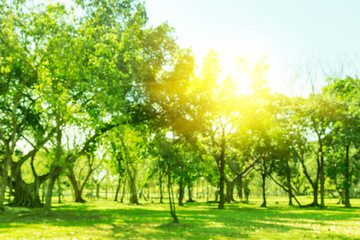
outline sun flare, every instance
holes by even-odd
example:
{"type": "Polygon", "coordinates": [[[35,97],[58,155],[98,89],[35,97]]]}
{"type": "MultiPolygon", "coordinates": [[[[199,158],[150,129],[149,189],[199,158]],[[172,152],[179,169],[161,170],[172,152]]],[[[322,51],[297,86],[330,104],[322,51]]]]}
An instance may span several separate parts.
{"type": "Polygon", "coordinates": [[[255,75],[263,75],[267,83],[271,90],[275,92],[279,92],[283,91],[283,83],[282,79],[283,75],[283,70],[280,68],[278,63],[272,57],[268,57],[265,53],[261,54],[256,51],[252,54],[241,55],[237,54],[219,53],[219,61],[222,68],[222,80],[230,76],[234,82],[237,91],[244,93],[251,91],[251,82],[255,75]],[[258,69],[260,64],[266,65],[268,67],[265,69],[258,69]]]}

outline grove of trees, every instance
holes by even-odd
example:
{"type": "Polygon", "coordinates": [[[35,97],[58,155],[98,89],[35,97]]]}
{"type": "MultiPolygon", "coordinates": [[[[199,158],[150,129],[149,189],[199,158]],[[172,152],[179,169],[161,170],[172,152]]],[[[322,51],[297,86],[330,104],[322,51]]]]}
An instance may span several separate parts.
{"type": "Polygon", "coordinates": [[[360,81],[357,77],[335,78],[329,77],[321,92],[300,96],[289,96],[271,91],[266,82],[267,64],[262,60],[252,63],[242,59],[237,62],[239,70],[249,77],[251,89],[240,89],[235,76],[223,76],[217,53],[211,50],[205,58],[201,70],[197,72],[192,49],[182,49],[177,45],[174,30],[165,23],[155,27],[148,27],[144,4],[135,0],[75,0],[70,3],[36,3],[24,0],[0,0],[0,170],[1,174],[0,197],[0,211],[5,212],[4,205],[35,207],[42,207],[45,214],[50,214],[54,188],[60,193],[62,183],[73,190],[75,202],[85,202],[84,192],[99,196],[100,185],[110,180],[116,188],[115,200],[139,204],[142,198],[148,197],[146,191],[151,181],[156,182],[161,202],[166,201],[170,203],[171,214],[176,222],[175,202],[182,206],[188,192],[188,201],[194,201],[192,194],[194,183],[201,179],[216,192],[216,198],[207,200],[218,202],[218,209],[224,209],[226,203],[240,200],[249,201],[250,184],[257,175],[261,181],[262,207],[267,207],[267,185],[273,182],[289,196],[289,205],[304,206],[296,197],[311,193],[314,201],[309,205],[325,207],[325,199],[328,194],[336,195],[346,207],[351,207],[350,198],[359,195],[360,165],[360,81]],[[126,188],[130,198],[123,200],[126,188]]]}

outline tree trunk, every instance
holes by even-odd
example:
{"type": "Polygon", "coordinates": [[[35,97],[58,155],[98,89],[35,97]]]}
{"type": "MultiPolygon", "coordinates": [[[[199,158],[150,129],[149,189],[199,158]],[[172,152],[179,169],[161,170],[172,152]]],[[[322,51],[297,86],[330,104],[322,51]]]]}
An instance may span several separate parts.
{"type": "Polygon", "coordinates": [[[147,192],[147,198],[150,202],[151,198],[151,189],[150,185],[148,185],[147,192]]]}
{"type": "Polygon", "coordinates": [[[46,180],[42,185],[42,195],[41,199],[42,197],[41,201],[44,206],[46,191],[47,187],[46,186],[46,180]]]}
{"type": "Polygon", "coordinates": [[[58,203],[59,203],[63,202],[61,200],[62,191],[61,186],[61,182],[60,178],[62,177],[59,176],[57,180],[58,186],[58,203]]]}
{"type": "Polygon", "coordinates": [[[13,162],[11,167],[12,173],[12,183],[14,190],[14,197],[13,202],[10,204],[14,206],[35,207],[42,207],[43,205],[40,200],[39,189],[40,191],[40,185],[45,182],[49,175],[50,174],[46,174],[41,176],[34,174],[34,182],[29,184],[25,182],[22,178],[21,173],[21,167],[22,163],[18,162],[13,162]]]}
{"type": "Polygon", "coordinates": [[[249,196],[251,191],[249,187],[250,183],[250,180],[249,179],[245,179],[244,184],[244,190],[245,202],[248,203],[249,201],[249,196]]]}
{"type": "Polygon", "coordinates": [[[236,179],[235,177],[234,181],[227,180],[225,181],[226,185],[226,200],[228,203],[233,202],[235,201],[233,196],[235,184],[236,179]]]}
{"type": "Polygon", "coordinates": [[[25,84],[26,83],[22,82],[20,88],[16,94],[15,97],[12,107],[11,112],[12,121],[11,122],[12,124],[11,135],[9,139],[5,139],[2,135],[1,138],[4,143],[5,153],[5,157],[3,161],[3,165],[1,178],[0,191],[0,212],[4,212],[5,211],[4,206],[5,195],[6,189],[8,182],[8,172],[9,168],[15,148],[17,140],[18,130],[18,119],[16,115],[25,84]]]}
{"type": "Polygon", "coordinates": [[[317,160],[317,167],[316,180],[314,181],[313,182],[307,170],[304,159],[304,154],[299,154],[298,152],[294,151],[294,152],[301,164],[303,168],[303,172],[306,178],[309,182],[313,189],[313,203],[305,206],[318,206],[318,186],[320,163],[318,159],[317,160]]]}
{"type": "Polygon", "coordinates": [[[216,202],[220,201],[217,199],[219,199],[219,195],[220,191],[219,190],[215,190],[215,202],[216,202]]]}
{"type": "Polygon", "coordinates": [[[344,170],[344,178],[345,176],[344,183],[344,199],[345,207],[349,208],[351,207],[350,200],[350,195],[349,190],[351,185],[350,174],[350,165],[349,150],[349,146],[346,146],[346,153],[344,165],[345,169],[344,170]]]}
{"type": "Polygon", "coordinates": [[[288,193],[289,201],[288,205],[291,206],[293,206],[292,200],[293,192],[292,194],[291,178],[291,171],[287,158],[286,160],[286,173],[288,189],[288,193]]]}
{"type": "Polygon", "coordinates": [[[63,154],[62,147],[62,128],[61,130],[62,123],[61,118],[58,111],[55,111],[56,133],[56,143],[55,158],[54,158],[50,168],[49,179],[45,200],[45,203],[43,211],[44,215],[49,215],[51,210],[52,195],[55,182],[63,170],[63,167],[60,166],[60,160],[63,154]]]}
{"type": "Polygon", "coordinates": [[[261,206],[262,207],[267,207],[266,198],[266,192],[265,187],[266,187],[265,183],[266,179],[266,173],[264,172],[261,173],[262,179],[262,190],[263,202],[261,206]]]}
{"type": "Polygon", "coordinates": [[[208,185],[207,187],[206,198],[207,203],[209,200],[210,194],[210,190],[208,185]]]}
{"type": "Polygon", "coordinates": [[[179,223],[179,221],[176,215],[175,203],[174,202],[174,197],[172,189],[171,174],[169,168],[168,170],[168,191],[169,201],[170,209],[170,213],[173,219],[173,223],[179,223]]]}
{"type": "Polygon", "coordinates": [[[225,126],[222,126],[222,132],[221,147],[220,160],[219,158],[220,164],[219,168],[220,176],[219,184],[220,188],[220,199],[218,207],[218,209],[222,209],[226,208],[224,206],[225,201],[224,196],[224,187],[225,175],[224,171],[225,165],[225,126]]]}
{"type": "Polygon", "coordinates": [[[120,201],[122,204],[124,199],[125,194],[126,186],[127,179],[125,178],[124,180],[123,189],[120,201]]]}
{"type": "Polygon", "coordinates": [[[15,182],[14,185],[15,190],[14,193],[14,199],[12,203],[10,204],[13,206],[36,207],[43,207],[43,205],[40,200],[39,191],[40,185],[37,180],[33,183],[29,184],[26,183],[22,180],[15,182]]]}
{"type": "Polygon", "coordinates": [[[160,195],[160,203],[163,203],[163,195],[162,180],[162,173],[160,169],[159,181],[159,185],[160,195]]]}
{"type": "Polygon", "coordinates": [[[51,205],[53,189],[55,184],[55,182],[58,178],[62,170],[62,168],[60,167],[51,166],[50,174],[50,178],[48,184],[45,199],[45,203],[43,211],[44,215],[49,215],[51,210],[51,205]]]}
{"type": "Polygon", "coordinates": [[[108,179],[106,179],[105,184],[105,199],[107,199],[108,195],[108,179]]]}
{"type": "Polygon", "coordinates": [[[13,186],[11,179],[9,182],[9,187],[8,185],[9,189],[8,202],[9,204],[11,201],[11,197],[13,193],[13,188],[12,184],[13,186]]]}
{"type": "Polygon", "coordinates": [[[44,215],[48,215],[50,214],[51,206],[52,195],[53,189],[56,179],[57,178],[51,177],[48,184],[45,198],[45,202],[44,209],[43,208],[44,215]]]}
{"type": "Polygon", "coordinates": [[[325,207],[325,180],[324,163],[324,157],[322,151],[320,154],[320,189],[321,203],[321,207],[325,207]]]}
{"type": "Polygon", "coordinates": [[[195,202],[192,197],[192,183],[190,177],[188,180],[188,185],[187,183],[188,189],[188,198],[187,202],[195,202]]]}
{"type": "Polygon", "coordinates": [[[82,194],[82,190],[79,188],[78,183],[75,177],[75,175],[71,167],[69,169],[69,174],[67,175],[72,185],[74,192],[75,202],[81,203],[85,203],[87,201],[83,199],[82,194]]]}
{"type": "Polygon", "coordinates": [[[100,186],[101,182],[95,182],[96,186],[96,198],[99,199],[100,197],[100,186]]]}
{"type": "MultiPolygon", "coordinates": [[[[278,181],[269,173],[268,172],[268,176],[280,187],[286,192],[290,193],[292,191],[288,191],[290,190],[288,189],[278,181]]],[[[295,200],[301,208],[302,205],[301,204],[294,195],[291,195],[290,197],[295,199],[295,200]]],[[[291,185],[290,186],[291,188],[291,185]]]]}
{"type": "Polygon", "coordinates": [[[339,199],[337,204],[344,204],[345,203],[344,198],[344,192],[342,190],[338,189],[338,197],[339,195],[338,199],[339,199]]]}
{"type": "Polygon", "coordinates": [[[238,176],[238,179],[236,183],[237,190],[239,199],[242,201],[243,201],[243,181],[241,176],[238,176]]]}
{"type": "Polygon", "coordinates": [[[139,205],[136,186],[136,181],[135,177],[131,176],[129,176],[129,179],[130,201],[131,204],[135,204],[139,205]]]}
{"type": "Polygon", "coordinates": [[[184,190],[184,188],[183,177],[180,177],[179,184],[179,200],[178,198],[179,202],[179,206],[183,206],[184,190]]]}
{"type": "MultiPolygon", "coordinates": [[[[8,172],[12,154],[10,150],[11,149],[7,149],[5,157],[3,163],[2,175],[1,179],[0,192],[0,212],[4,212],[5,211],[4,206],[5,194],[8,181],[8,172]]],[[[6,147],[9,148],[9,146],[6,147]]]]}
{"type": "Polygon", "coordinates": [[[114,201],[117,202],[118,201],[118,197],[121,185],[121,177],[118,178],[118,183],[116,189],[114,201]]]}
{"type": "Polygon", "coordinates": [[[315,206],[319,206],[318,201],[318,181],[316,180],[314,185],[313,188],[313,204],[311,205],[315,206]]]}

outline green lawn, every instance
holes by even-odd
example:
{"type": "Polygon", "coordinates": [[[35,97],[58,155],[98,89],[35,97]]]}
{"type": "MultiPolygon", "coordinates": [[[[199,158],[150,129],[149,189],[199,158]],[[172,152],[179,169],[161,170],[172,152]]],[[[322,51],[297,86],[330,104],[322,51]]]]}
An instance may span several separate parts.
{"type": "Polygon", "coordinates": [[[135,206],[108,201],[94,202],[83,204],[68,203],[64,204],[55,204],[51,216],[47,217],[42,217],[39,209],[32,210],[22,209],[9,209],[10,213],[0,216],[0,239],[239,239],[243,238],[256,239],[360,239],[360,200],[351,200],[354,208],[346,209],[335,204],[335,200],[326,202],[329,206],[325,209],[313,208],[301,209],[297,207],[286,207],[286,199],[274,198],[269,200],[269,208],[259,208],[260,200],[254,200],[249,204],[227,204],[225,210],[216,210],[217,204],[198,203],[188,204],[184,207],[177,207],[177,213],[181,224],[172,224],[167,204],[154,204],[146,203],[141,206],[135,206]]]}

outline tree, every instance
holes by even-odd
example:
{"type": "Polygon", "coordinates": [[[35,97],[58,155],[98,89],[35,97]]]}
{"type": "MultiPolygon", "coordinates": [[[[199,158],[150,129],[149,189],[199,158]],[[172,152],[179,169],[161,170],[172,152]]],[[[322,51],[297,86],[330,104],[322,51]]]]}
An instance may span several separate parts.
{"type": "Polygon", "coordinates": [[[202,116],[203,126],[201,133],[207,137],[209,137],[209,142],[212,154],[216,164],[219,174],[219,187],[220,199],[218,209],[224,209],[225,196],[224,195],[225,169],[226,141],[226,132],[225,130],[229,123],[227,114],[218,110],[225,109],[220,106],[224,102],[220,102],[224,97],[226,102],[226,95],[220,95],[219,91],[217,91],[219,78],[221,71],[218,59],[218,54],[211,50],[205,58],[202,69],[201,76],[198,81],[194,83],[196,90],[195,92],[198,96],[199,112],[202,116]],[[220,139],[219,144],[214,138],[218,135],[220,139]],[[218,147],[220,148],[218,152],[218,147]]]}
{"type": "Polygon", "coordinates": [[[152,146],[154,147],[151,154],[154,154],[161,158],[161,159],[164,164],[167,177],[168,197],[169,201],[170,213],[173,219],[173,223],[180,223],[176,214],[176,209],[175,205],[173,188],[174,178],[174,174],[176,170],[179,166],[180,161],[179,160],[181,157],[178,151],[178,147],[177,140],[172,136],[167,137],[165,132],[159,132],[154,136],[152,146]]]}
{"type": "MultiPolygon", "coordinates": [[[[29,119],[26,115],[33,110],[33,104],[27,95],[31,92],[31,88],[36,81],[36,62],[31,58],[30,53],[24,41],[22,42],[19,40],[26,36],[26,30],[23,26],[27,26],[30,21],[23,21],[27,17],[22,11],[22,6],[18,6],[16,3],[5,1],[1,2],[0,14],[7,17],[2,19],[0,26],[0,50],[1,56],[0,69],[0,102],[1,100],[0,110],[1,120],[0,133],[2,145],[5,155],[3,162],[0,191],[0,211],[4,211],[3,205],[5,196],[5,190],[8,183],[8,173],[10,164],[18,141],[23,130],[27,127],[29,119]],[[25,110],[29,106],[29,111],[25,110]]],[[[38,47],[36,44],[33,48],[34,53],[38,50],[38,47]]]]}
{"type": "Polygon", "coordinates": [[[272,152],[274,148],[272,132],[276,129],[275,115],[280,112],[277,112],[276,99],[271,93],[266,81],[266,73],[269,66],[262,60],[258,61],[253,64],[251,64],[244,59],[238,59],[238,67],[247,74],[250,81],[251,92],[247,98],[249,103],[248,106],[241,106],[242,111],[241,122],[238,122],[238,126],[245,128],[245,134],[248,134],[251,140],[252,145],[250,150],[252,158],[256,161],[260,171],[262,180],[262,188],[263,202],[261,207],[266,207],[266,177],[271,170],[272,160],[272,152]],[[247,108],[251,109],[250,112],[247,108]]]}
{"type": "Polygon", "coordinates": [[[130,203],[135,204],[139,204],[138,200],[137,181],[137,176],[140,170],[140,166],[144,165],[147,158],[146,140],[142,136],[141,132],[134,129],[129,126],[123,126],[117,130],[114,136],[117,141],[112,143],[117,146],[116,147],[121,155],[117,157],[123,160],[125,172],[129,181],[130,199],[130,203]]]}
{"type": "Polygon", "coordinates": [[[79,159],[73,164],[75,165],[70,165],[67,169],[67,176],[69,179],[73,187],[75,198],[75,202],[85,203],[86,201],[83,199],[82,194],[85,187],[94,171],[101,165],[102,161],[96,158],[95,153],[93,153],[89,152],[86,156],[79,157],[79,159]]]}
{"type": "MultiPolygon", "coordinates": [[[[47,146],[52,158],[48,175],[49,181],[45,207],[45,214],[50,211],[52,191],[55,181],[64,169],[75,162],[78,157],[87,153],[100,135],[120,124],[128,122],[139,122],[148,117],[149,110],[144,103],[148,102],[145,90],[146,86],[145,82],[155,77],[167,61],[167,57],[176,45],[170,36],[172,31],[165,23],[157,28],[145,29],[147,19],[144,7],[136,1],[115,1],[76,1],[69,10],[62,3],[44,4],[29,3],[18,5],[10,1],[3,1],[1,10],[3,16],[8,16],[1,26],[1,50],[6,61],[1,62],[1,84],[6,90],[0,94],[10,97],[0,100],[15,104],[10,105],[10,112],[14,113],[1,128],[1,136],[6,136],[5,131],[13,134],[1,139],[6,142],[3,149],[7,149],[7,156],[4,160],[0,199],[2,205],[4,196],[9,163],[20,135],[20,122],[25,122],[26,111],[19,111],[20,104],[23,110],[32,105],[42,124],[49,126],[42,135],[49,136],[51,147],[47,146]],[[65,140],[64,130],[75,126],[87,128],[90,136],[78,144],[77,150],[70,153],[64,151],[65,140]]],[[[29,125],[21,124],[22,129],[29,125]]],[[[29,143],[39,142],[30,139],[29,143]]],[[[45,145],[40,145],[36,149],[41,148],[45,145]]],[[[37,129],[39,136],[41,131],[37,129]]]]}
{"type": "Polygon", "coordinates": [[[329,152],[331,164],[329,167],[330,175],[335,182],[339,191],[340,198],[344,192],[344,202],[346,207],[351,207],[350,200],[350,190],[353,174],[355,169],[352,163],[358,153],[357,149],[359,145],[359,128],[358,130],[359,122],[359,104],[356,99],[359,94],[359,87],[360,81],[356,78],[346,77],[348,78],[342,79],[332,78],[334,79],[328,79],[329,84],[323,91],[333,96],[334,100],[340,102],[339,106],[342,106],[338,110],[340,116],[334,126],[332,133],[332,144],[329,152]],[[340,183],[337,179],[340,175],[344,176],[340,183]]]}
{"type": "Polygon", "coordinates": [[[303,100],[300,107],[296,108],[294,117],[299,119],[298,123],[306,128],[306,137],[312,141],[315,155],[315,159],[317,168],[315,181],[311,180],[304,163],[304,152],[300,153],[302,154],[296,153],[301,162],[304,169],[304,172],[311,184],[314,190],[314,201],[312,205],[318,205],[317,199],[318,191],[318,184],[320,184],[320,191],[321,201],[320,206],[325,207],[325,182],[326,148],[330,146],[332,137],[331,132],[334,128],[335,124],[341,117],[339,110],[342,109],[342,105],[326,93],[321,93],[323,94],[311,95],[305,100],[303,100]]]}

